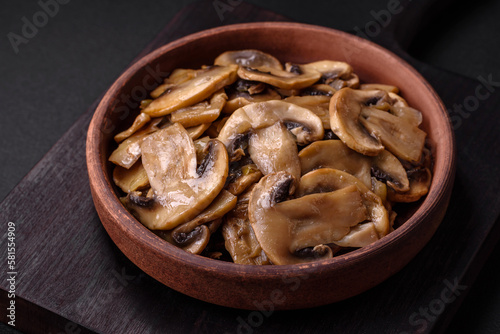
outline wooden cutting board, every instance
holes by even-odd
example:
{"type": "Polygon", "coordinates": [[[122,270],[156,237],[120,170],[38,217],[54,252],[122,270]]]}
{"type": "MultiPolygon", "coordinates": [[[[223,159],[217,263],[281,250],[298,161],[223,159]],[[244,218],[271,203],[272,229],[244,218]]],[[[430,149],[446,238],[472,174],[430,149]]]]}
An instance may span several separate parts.
{"type": "MultiPolygon", "coordinates": [[[[414,260],[400,272],[372,290],[345,301],[313,309],[292,311],[275,311],[269,308],[258,311],[236,310],[209,304],[183,295],[159,283],[141,271],[118,250],[104,230],[94,209],[88,183],[85,161],[85,138],[88,125],[98,101],[90,107],[0,205],[0,220],[2,224],[15,223],[16,251],[16,328],[26,333],[202,333],[317,333],[328,332],[351,333],[389,333],[442,331],[451,320],[500,235],[499,223],[500,201],[497,191],[500,181],[499,118],[494,116],[495,108],[500,102],[500,89],[491,84],[491,78],[472,80],[441,70],[415,60],[405,52],[407,38],[415,32],[414,26],[421,23],[426,12],[437,12],[437,8],[424,2],[413,3],[409,1],[402,4],[409,8],[371,39],[393,51],[411,63],[433,86],[449,109],[455,127],[458,155],[457,175],[451,202],[445,218],[432,240],[414,260]]],[[[221,21],[214,12],[214,1],[202,1],[183,9],[135,59],[166,43],[191,33],[220,25],[221,21]]],[[[240,2],[230,13],[225,13],[224,24],[258,21],[288,20],[280,15],[240,2]]],[[[0,308],[5,310],[9,304],[7,274],[5,270],[0,275],[0,308]]],[[[6,250],[8,239],[5,235],[0,241],[1,250],[6,250]]],[[[0,321],[8,323],[7,312],[0,312],[0,321]]]]}

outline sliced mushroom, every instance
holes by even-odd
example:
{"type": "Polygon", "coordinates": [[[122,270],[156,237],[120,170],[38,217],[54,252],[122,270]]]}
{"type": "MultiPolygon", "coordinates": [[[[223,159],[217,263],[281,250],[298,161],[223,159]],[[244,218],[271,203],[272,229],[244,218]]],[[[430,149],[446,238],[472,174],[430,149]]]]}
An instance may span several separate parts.
{"type": "Polygon", "coordinates": [[[353,175],[365,184],[369,188],[373,190],[373,183],[371,177],[372,172],[377,178],[387,181],[387,184],[398,191],[407,191],[409,188],[409,182],[404,168],[399,160],[389,152],[385,150],[381,151],[377,156],[372,157],[363,155],[349,148],[339,140],[323,140],[311,144],[300,151],[299,156],[302,174],[305,174],[312,170],[320,168],[331,168],[341,170],[353,175]]]}
{"type": "Polygon", "coordinates": [[[340,239],[349,233],[351,227],[367,219],[367,211],[360,192],[356,186],[346,187],[332,192],[312,194],[290,200],[286,200],[294,182],[293,176],[285,172],[266,175],[255,187],[250,197],[248,211],[251,225],[262,248],[272,262],[277,265],[307,262],[314,260],[332,257],[332,251],[326,250],[325,245],[340,239]]]}
{"type": "Polygon", "coordinates": [[[171,229],[193,218],[205,209],[219,193],[224,186],[228,171],[228,159],[225,147],[217,140],[211,140],[207,146],[207,152],[202,162],[197,168],[195,147],[186,130],[179,123],[175,123],[170,126],[159,131],[146,138],[141,146],[143,164],[154,192],[153,201],[144,206],[137,205],[129,197],[128,206],[129,210],[147,227],[154,230],[164,230],[171,229]]]}
{"type": "Polygon", "coordinates": [[[185,127],[185,128],[197,126],[201,124],[211,123],[217,119],[221,111],[227,100],[227,96],[222,88],[221,90],[213,94],[210,100],[203,101],[191,106],[182,108],[172,112],[169,120],[174,123],[179,123],[185,127]]]}
{"type": "Polygon", "coordinates": [[[237,110],[232,114],[224,125],[219,134],[218,139],[229,147],[233,141],[252,130],[270,126],[280,121],[292,128],[291,132],[295,135],[296,139],[299,144],[303,145],[316,140],[320,140],[323,136],[324,132],[321,120],[314,113],[309,110],[296,105],[278,100],[279,101],[270,101],[250,104],[237,110]]]}
{"type": "Polygon", "coordinates": [[[331,85],[323,84],[315,84],[302,90],[300,93],[301,96],[324,96],[331,97],[337,90],[330,86],[331,85]]]}
{"type": "Polygon", "coordinates": [[[214,61],[214,65],[228,66],[234,64],[244,67],[258,68],[263,67],[272,68],[282,70],[283,66],[281,65],[280,61],[271,55],[258,50],[246,49],[247,50],[229,51],[225,52],[218,56],[214,61]]]}
{"type": "Polygon", "coordinates": [[[193,219],[176,227],[172,230],[164,231],[157,231],[156,234],[165,240],[179,247],[192,254],[200,254],[205,248],[209,241],[211,235],[217,228],[221,222],[221,219],[224,215],[235,207],[237,200],[235,196],[224,190],[223,190],[205,210],[193,219]]]}
{"type": "MultiPolygon", "coordinates": [[[[261,171],[257,167],[256,165],[252,164],[246,164],[237,171],[236,172],[237,175],[234,178],[225,188],[234,195],[238,195],[242,193],[252,185],[258,182],[263,175],[261,171]]],[[[230,169],[231,171],[231,164],[230,169]]]]}
{"type": "Polygon", "coordinates": [[[152,119],[149,115],[142,113],[140,113],[135,119],[133,123],[127,130],[123,131],[115,136],[114,139],[118,144],[135,133],[144,126],[152,119]]]}
{"type": "Polygon", "coordinates": [[[302,68],[306,68],[310,70],[315,70],[321,73],[321,78],[320,82],[332,86],[336,91],[344,87],[348,87],[357,88],[359,85],[359,80],[358,76],[354,73],[352,68],[349,64],[344,62],[327,60],[322,60],[324,61],[319,61],[302,65],[302,68]]]}
{"type": "Polygon", "coordinates": [[[225,249],[229,252],[234,263],[256,265],[264,265],[271,264],[267,256],[262,249],[249,222],[248,215],[248,203],[251,192],[250,190],[239,196],[239,197],[235,208],[227,214],[221,228],[225,243],[225,249]]]}
{"type": "Polygon", "coordinates": [[[125,140],[119,144],[118,148],[113,151],[108,160],[112,162],[117,165],[121,166],[128,169],[129,168],[136,163],[141,156],[141,148],[140,146],[143,140],[149,136],[150,134],[159,130],[158,126],[162,120],[162,118],[157,118],[150,122],[147,127],[135,133],[125,140]]]}
{"type": "Polygon", "coordinates": [[[113,171],[113,181],[120,189],[126,193],[129,193],[134,191],[143,189],[149,186],[149,181],[145,170],[143,166],[141,161],[137,161],[133,166],[128,169],[117,165],[113,171]]]}
{"type": "Polygon", "coordinates": [[[301,170],[297,147],[294,137],[280,121],[270,126],[254,130],[253,134],[250,136],[248,150],[250,157],[261,172],[265,175],[280,171],[286,171],[298,179],[300,176],[301,170]]]}
{"type": "Polygon", "coordinates": [[[143,111],[153,117],[156,117],[169,114],[176,110],[198,103],[206,99],[225,86],[232,83],[237,80],[236,72],[238,67],[234,65],[228,66],[216,66],[204,69],[193,78],[169,89],[156,99],[151,102],[143,111]]]}
{"type": "Polygon", "coordinates": [[[331,128],[347,146],[363,154],[373,156],[379,154],[385,147],[399,158],[410,161],[419,161],[425,140],[425,133],[406,119],[396,116],[372,106],[382,99],[387,99],[387,93],[380,90],[355,90],[348,88],[344,88],[335,93],[331,100],[330,106],[331,128]]]}
{"type": "Polygon", "coordinates": [[[366,223],[373,222],[377,231],[379,239],[384,236],[389,232],[390,225],[388,213],[383,204],[381,199],[371,191],[359,179],[348,173],[336,169],[326,168],[322,168],[309,172],[301,177],[295,196],[300,197],[314,193],[329,192],[344,188],[352,185],[356,186],[361,194],[363,202],[367,209],[368,219],[366,223]]]}
{"type": "Polygon", "coordinates": [[[238,70],[238,76],[243,79],[267,83],[272,86],[284,89],[301,89],[312,85],[320,79],[321,75],[318,71],[308,68],[302,68],[299,64],[299,72],[290,72],[269,67],[264,66],[256,68],[246,67],[240,67],[238,70]]]}
{"type": "Polygon", "coordinates": [[[201,124],[197,126],[193,127],[190,127],[186,129],[191,139],[195,140],[199,138],[211,125],[213,123],[204,123],[206,124],[201,124]]]}
{"type": "Polygon", "coordinates": [[[284,101],[294,104],[307,109],[311,111],[317,115],[321,119],[324,129],[331,129],[330,120],[329,109],[330,97],[326,96],[318,95],[314,95],[310,96],[293,96],[285,98],[284,101]]]}
{"type": "Polygon", "coordinates": [[[170,75],[167,79],[165,79],[163,84],[159,86],[154,90],[150,93],[151,97],[155,99],[162,95],[166,91],[171,88],[175,86],[183,83],[194,78],[201,70],[187,69],[175,69],[170,75]]]}
{"type": "Polygon", "coordinates": [[[405,192],[399,192],[393,189],[388,189],[387,195],[389,200],[396,202],[414,202],[418,200],[423,196],[427,194],[430,186],[431,180],[431,171],[427,168],[416,168],[408,171],[409,185],[409,190],[405,192]]]}
{"type": "Polygon", "coordinates": [[[360,87],[361,90],[380,90],[384,91],[388,93],[392,93],[397,94],[399,93],[399,91],[398,87],[391,85],[375,83],[370,83],[372,84],[361,84],[360,87]]]}
{"type": "Polygon", "coordinates": [[[245,92],[237,92],[230,94],[227,101],[222,110],[222,113],[227,114],[231,114],[236,110],[251,103],[258,102],[263,102],[273,100],[280,100],[281,96],[273,89],[267,88],[262,93],[251,95],[245,92]]]}

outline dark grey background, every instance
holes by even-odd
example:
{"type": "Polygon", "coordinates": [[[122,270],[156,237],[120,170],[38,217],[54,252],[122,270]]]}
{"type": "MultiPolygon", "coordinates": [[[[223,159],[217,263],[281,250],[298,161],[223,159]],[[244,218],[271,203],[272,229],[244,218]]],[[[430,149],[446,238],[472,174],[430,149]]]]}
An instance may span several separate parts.
{"type": "MultiPolygon", "coordinates": [[[[150,42],[181,8],[195,1],[158,1],[64,0],[68,4],[60,5],[57,13],[24,44],[19,45],[19,53],[15,52],[8,38],[10,32],[22,35],[23,16],[30,21],[41,8],[38,1],[0,1],[0,151],[0,200],[4,198],[87,108],[103,93],[139,52],[150,42]]],[[[429,64],[472,78],[491,75],[495,81],[500,81],[500,1],[475,1],[450,7],[422,29],[410,46],[411,55],[429,64]]],[[[274,11],[297,21],[326,26],[350,32],[372,20],[370,12],[386,8],[388,0],[283,1],[250,0],[246,1],[274,11]]],[[[451,325],[449,332],[500,333],[500,275],[499,271],[500,247],[497,246],[451,325]]],[[[0,333],[15,332],[0,323],[0,333]]],[[[48,3],[54,0],[41,0],[48,3]]]]}

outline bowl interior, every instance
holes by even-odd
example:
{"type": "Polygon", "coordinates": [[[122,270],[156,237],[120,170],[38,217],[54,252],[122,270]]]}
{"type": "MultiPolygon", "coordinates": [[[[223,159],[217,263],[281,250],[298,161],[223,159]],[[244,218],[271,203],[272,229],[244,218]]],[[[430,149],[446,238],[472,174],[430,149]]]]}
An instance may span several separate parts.
{"type": "Polygon", "coordinates": [[[150,233],[144,247],[151,247],[165,256],[172,256],[182,259],[185,263],[209,268],[219,261],[188,254],[156,237],[131,216],[118,200],[118,193],[111,180],[112,164],[106,161],[115,146],[112,136],[129,126],[138,112],[137,104],[153,89],[160,84],[162,79],[175,68],[192,68],[212,64],[214,59],[224,51],[242,49],[257,49],[272,54],[283,62],[303,63],[327,59],[345,61],[352,65],[362,82],[384,83],[397,86],[409,105],[421,111],[424,119],[421,128],[427,132],[433,150],[434,160],[433,179],[429,194],[416,205],[407,207],[401,216],[409,219],[394,232],[371,245],[334,259],[298,266],[244,266],[227,263],[216,264],[224,271],[251,275],[274,274],[286,271],[309,270],[323,266],[345,266],[348,261],[352,262],[369,253],[375,253],[412,229],[413,225],[418,223],[427,210],[431,210],[445,185],[450,182],[450,169],[452,165],[453,137],[445,110],[439,98],[430,86],[412,67],[395,55],[372,43],[352,35],[326,28],[295,23],[260,23],[227,26],[191,35],[162,47],[135,63],[114,83],[97,109],[89,130],[88,150],[92,150],[94,167],[89,165],[89,169],[96,170],[101,183],[100,196],[106,196],[112,199],[112,206],[108,208],[116,219],[120,219],[126,233],[150,233]]]}

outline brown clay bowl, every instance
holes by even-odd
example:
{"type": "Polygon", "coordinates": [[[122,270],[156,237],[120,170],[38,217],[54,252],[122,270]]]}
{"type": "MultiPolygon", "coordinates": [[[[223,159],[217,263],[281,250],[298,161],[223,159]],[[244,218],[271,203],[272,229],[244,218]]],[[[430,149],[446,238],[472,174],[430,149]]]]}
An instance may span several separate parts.
{"type": "Polygon", "coordinates": [[[302,24],[273,22],[226,26],[196,33],[165,45],[136,62],[118,78],[105,95],[96,110],[89,128],[87,142],[87,163],[93,200],[102,223],[112,239],[125,255],[146,273],[175,290],[204,301],[234,308],[255,309],[264,302],[273,303],[275,309],[292,309],[318,306],[349,298],[377,285],[404,267],[428,242],[438,227],[445,213],[453,186],[455,156],[454,139],[445,108],[434,90],[409,64],[390,52],[370,42],[349,34],[326,28],[302,24]],[[433,179],[428,195],[415,205],[406,207],[399,215],[404,221],[393,233],[370,245],[332,259],[299,265],[267,266],[240,265],[189,254],[165,242],[142,225],[121,205],[111,177],[112,166],[107,159],[113,147],[112,137],[130,124],[137,112],[132,104],[143,98],[146,91],[151,91],[158,83],[154,84],[155,77],[178,67],[195,68],[204,64],[211,64],[216,56],[225,51],[247,48],[258,49],[276,56],[279,60],[303,63],[326,59],[348,61],[362,81],[384,83],[398,86],[409,104],[423,113],[424,121],[421,127],[427,132],[434,151],[433,179]]]}

